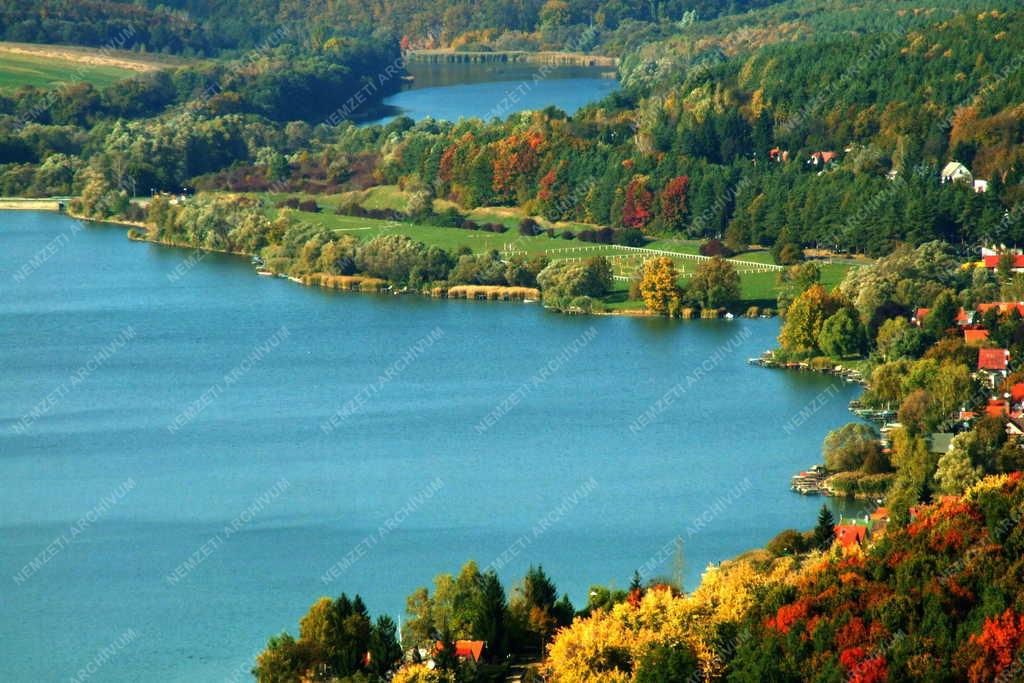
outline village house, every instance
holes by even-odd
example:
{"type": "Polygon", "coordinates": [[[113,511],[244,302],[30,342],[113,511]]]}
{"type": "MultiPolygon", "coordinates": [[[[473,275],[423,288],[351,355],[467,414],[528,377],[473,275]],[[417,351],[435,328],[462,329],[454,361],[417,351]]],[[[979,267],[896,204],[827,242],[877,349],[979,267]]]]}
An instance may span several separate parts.
{"type": "Polygon", "coordinates": [[[964,329],[964,341],[967,346],[978,347],[988,340],[990,332],[986,329],[964,329]]]}
{"type": "Polygon", "coordinates": [[[973,175],[969,169],[962,163],[955,161],[951,161],[945,165],[941,172],[940,177],[942,183],[955,182],[960,182],[973,183],[973,175]]]}
{"type": "MultiPolygon", "coordinates": [[[[1011,269],[1014,272],[1024,272],[1024,254],[1021,254],[1019,250],[1007,250],[1003,252],[987,253],[983,253],[982,260],[983,266],[989,270],[994,270],[998,268],[1001,260],[1005,254],[1012,256],[1011,269]]],[[[990,306],[996,304],[982,304],[990,306]]]]}
{"type": "Polygon", "coordinates": [[[984,193],[988,191],[989,181],[981,179],[975,179],[973,183],[973,188],[976,193],[984,193]]]}
{"type": "MultiPolygon", "coordinates": [[[[967,312],[962,306],[958,312],[955,319],[956,324],[962,327],[971,324],[974,314],[967,312]]],[[[911,323],[919,327],[923,324],[925,318],[930,311],[930,308],[918,308],[911,319],[911,323]]]]}
{"type": "Polygon", "coordinates": [[[778,146],[769,151],[769,160],[779,163],[785,162],[789,160],[789,150],[781,150],[778,146]]]}
{"type": "Polygon", "coordinates": [[[978,364],[978,374],[980,378],[987,379],[993,388],[1007,376],[1009,368],[1010,358],[1010,352],[1005,349],[987,349],[983,348],[979,349],[978,364]]]}
{"type": "Polygon", "coordinates": [[[816,167],[824,167],[838,158],[838,153],[831,151],[819,151],[811,154],[810,158],[808,159],[807,164],[816,167]]]}
{"type": "Polygon", "coordinates": [[[847,519],[841,518],[839,523],[835,525],[834,530],[836,542],[838,542],[845,551],[855,546],[862,546],[865,540],[868,538],[870,530],[870,519],[847,519]]]}
{"type": "MultiPolygon", "coordinates": [[[[461,660],[475,663],[479,663],[483,655],[486,645],[486,641],[466,640],[456,640],[454,643],[456,656],[461,660]]],[[[443,642],[437,641],[435,645],[435,651],[440,652],[445,646],[443,642]]]]}

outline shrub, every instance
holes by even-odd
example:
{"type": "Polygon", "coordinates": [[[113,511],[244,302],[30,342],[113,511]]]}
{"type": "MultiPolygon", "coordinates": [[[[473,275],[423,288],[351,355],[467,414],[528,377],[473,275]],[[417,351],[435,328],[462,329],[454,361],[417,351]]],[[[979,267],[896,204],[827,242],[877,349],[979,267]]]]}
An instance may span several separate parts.
{"type": "Polygon", "coordinates": [[[468,219],[463,222],[461,226],[463,229],[472,230],[476,231],[480,229],[480,225],[475,222],[468,219]]]}
{"type": "Polygon", "coordinates": [[[561,234],[561,238],[565,240],[572,240],[576,238],[576,236],[574,232],[570,230],[564,230],[561,234]]]}
{"type": "Polygon", "coordinates": [[[317,213],[321,210],[316,201],[312,200],[304,200],[298,203],[298,207],[299,211],[311,213],[317,213]]]}
{"type": "Polygon", "coordinates": [[[636,247],[644,246],[645,242],[645,238],[642,230],[632,228],[617,231],[615,238],[615,243],[620,245],[636,247]]]}
{"type": "Polygon", "coordinates": [[[717,239],[711,239],[699,246],[699,253],[704,256],[717,256],[726,258],[733,255],[733,251],[721,241],[717,239]]]}
{"type": "MultiPolygon", "coordinates": [[[[299,209],[299,199],[292,197],[277,202],[276,207],[280,208],[299,209]]],[[[341,208],[339,205],[339,210],[341,208]]]]}
{"type": "Polygon", "coordinates": [[[524,236],[537,236],[540,232],[540,228],[534,219],[528,217],[521,220],[519,224],[519,233],[524,236]]]}

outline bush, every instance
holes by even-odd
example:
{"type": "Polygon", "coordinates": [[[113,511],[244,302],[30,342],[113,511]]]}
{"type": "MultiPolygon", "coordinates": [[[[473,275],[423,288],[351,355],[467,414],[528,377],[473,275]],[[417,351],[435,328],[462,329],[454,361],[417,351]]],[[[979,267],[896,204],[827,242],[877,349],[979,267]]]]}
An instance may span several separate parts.
{"type": "Polygon", "coordinates": [[[704,256],[717,256],[725,258],[732,256],[734,252],[720,240],[716,239],[711,239],[699,246],[699,253],[704,256]]]}
{"type": "MultiPolygon", "coordinates": [[[[277,202],[276,207],[280,208],[299,209],[299,199],[292,197],[277,202]]],[[[339,205],[339,212],[341,207],[339,205]]]]}
{"type": "Polygon", "coordinates": [[[805,552],[808,546],[806,537],[800,532],[794,529],[787,529],[778,534],[766,544],[766,549],[773,555],[778,557],[805,552]]]}
{"type": "Polygon", "coordinates": [[[321,211],[321,210],[316,201],[312,200],[305,200],[298,203],[298,210],[304,212],[313,213],[317,213],[321,211]]]}
{"type": "Polygon", "coordinates": [[[480,225],[475,222],[468,219],[463,222],[461,226],[463,229],[472,230],[476,231],[480,229],[480,225]]]}
{"type": "Polygon", "coordinates": [[[572,240],[576,238],[576,236],[574,232],[570,230],[564,230],[561,234],[561,238],[565,240],[572,240]]]}
{"type": "Polygon", "coordinates": [[[519,233],[524,236],[535,236],[540,233],[540,229],[537,223],[534,219],[528,217],[521,220],[519,224],[519,233]]]}
{"type": "Polygon", "coordinates": [[[646,241],[643,232],[635,228],[628,228],[617,232],[615,236],[615,243],[621,245],[635,247],[639,247],[644,245],[646,241]]]}
{"type": "Polygon", "coordinates": [[[594,301],[590,296],[577,296],[570,301],[570,308],[576,310],[586,313],[592,313],[594,301]]]}

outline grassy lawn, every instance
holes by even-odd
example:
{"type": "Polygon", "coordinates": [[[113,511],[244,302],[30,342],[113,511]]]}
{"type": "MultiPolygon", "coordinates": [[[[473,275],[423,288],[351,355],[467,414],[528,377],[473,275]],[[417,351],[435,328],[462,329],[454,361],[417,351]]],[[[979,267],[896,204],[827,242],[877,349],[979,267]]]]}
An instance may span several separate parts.
{"type": "MultiPolygon", "coordinates": [[[[627,277],[635,273],[647,256],[612,245],[603,245],[546,236],[522,237],[515,228],[523,213],[515,208],[487,207],[474,210],[469,215],[476,221],[501,223],[512,227],[506,233],[496,233],[337,215],[332,212],[341,201],[350,201],[354,195],[367,208],[398,208],[399,202],[404,203],[404,193],[395,186],[381,186],[362,192],[330,196],[297,196],[301,199],[314,199],[324,210],[317,214],[289,210],[295,219],[339,233],[347,233],[361,240],[368,240],[383,234],[402,234],[419,241],[451,251],[468,246],[475,254],[492,250],[545,254],[552,260],[585,258],[598,255],[610,257],[615,275],[627,277]]],[[[778,271],[765,272],[741,272],[741,309],[751,305],[775,308],[778,294],[776,283],[778,271]]],[[[616,279],[616,289],[603,299],[604,303],[609,310],[643,309],[642,303],[628,300],[628,282],[616,279]]],[[[658,239],[647,244],[649,248],[685,254],[697,254],[699,242],[695,240],[658,239]]],[[[851,265],[821,263],[822,284],[830,290],[842,280],[851,265]]],[[[673,259],[680,274],[680,284],[685,286],[699,262],[688,258],[673,259]]],[[[771,254],[766,251],[752,251],[735,257],[738,261],[748,261],[752,264],[772,264],[771,254]]],[[[263,194],[267,216],[277,215],[276,202],[291,195],[277,194],[263,194]]]]}
{"type": "Polygon", "coordinates": [[[172,61],[129,52],[103,51],[86,48],[0,42],[0,90],[12,90],[28,85],[44,88],[53,86],[59,83],[88,82],[99,88],[103,88],[123,79],[168,66],[172,61]]]}

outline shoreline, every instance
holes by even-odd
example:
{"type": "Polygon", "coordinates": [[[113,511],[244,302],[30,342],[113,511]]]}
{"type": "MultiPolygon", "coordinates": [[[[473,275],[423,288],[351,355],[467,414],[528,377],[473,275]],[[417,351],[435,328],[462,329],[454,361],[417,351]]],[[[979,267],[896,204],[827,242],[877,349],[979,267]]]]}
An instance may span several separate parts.
{"type": "Polygon", "coordinates": [[[603,55],[593,55],[575,52],[514,50],[494,51],[459,51],[449,48],[410,50],[407,54],[409,63],[440,64],[491,63],[510,63],[547,64],[559,66],[576,66],[616,68],[619,64],[619,58],[603,55]]]}
{"type": "MultiPolygon", "coordinates": [[[[127,237],[132,241],[149,243],[161,246],[195,250],[251,258],[258,255],[251,253],[208,248],[187,244],[153,239],[145,236],[131,234],[129,229],[127,237]]],[[[659,316],[642,308],[603,311],[592,311],[588,313],[568,311],[553,311],[563,315],[587,315],[611,317],[650,318],[663,318],[672,320],[666,316],[659,316]]],[[[139,228],[148,230],[150,226],[121,218],[99,219],[91,218],[65,211],[65,215],[78,220],[114,225],[134,229],[139,228]]],[[[387,289],[380,292],[362,292],[358,290],[338,290],[353,293],[381,293],[388,292],[396,295],[415,294],[426,298],[476,300],[492,300],[490,299],[468,299],[464,297],[434,296],[430,293],[399,291],[387,289]]],[[[314,287],[322,287],[318,284],[302,282],[303,286],[314,287]]],[[[514,300],[494,299],[508,304],[514,300]]],[[[283,274],[274,273],[275,277],[287,277],[283,274]]],[[[736,314],[735,318],[747,318],[736,314]]],[[[544,306],[545,310],[554,310],[544,306]]],[[[462,285],[452,285],[457,288],[462,285]]],[[[698,316],[695,320],[702,320],[698,316]]],[[[719,320],[724,318],[713,318],[719,320]]]]}
{"type": "MultiPolygon", "coordinates": [[[[119,226],[127,229],[127,238],[133,241],[146,242],[160,246],[187,249],[252,258],[259,255],[246,252],[224,250],[154,239],[147,236],[132,234],[135,229],[149,230],[151,226],[147,224],[128,220],[124,218],[110,218],[100,219],[89,217],[68,210],[60,211],[57,205],[58,201],[64,201],[70,205],[70,200],[47,199],[43,200],[28,199],[22,200],[0,198],[0,211],[9,209],[3,205],[6,200],[16,204],[31,203],[41,203],[47,206],[36,206],[20,205],[9,210],[22,210],[45,211],[62,214],[76,220],[119,226]]],[[[587,315],[609,317],[648,318],[663,318],[673,321],[673,318],[653,313],[644,308],[606,310],[585,312],[581,311],[555,311],[544,305],[545,310],[551,310],[563,315],[587,315]]],[[[698,316],[691,318],[679,318],[679,320],[717,320],[756,319],[738,312],[748,304],[741,301],[731,319],[724,314],[709,318],[698,316]]],[[[384,291],[396,294],[415,294],[429,298],[466,298],[462,297],[434,296],[429,292],[413,292],[385,289],[384,291]]],[[[275,276],[288,277],[284,274],[274,273],[275,276]]],[[[303,284],[307,286],[321,286],[317,284],[303,284]]],[[[465,285],[452,285],[453,288],[465,285]]],[[[354,290],[344,290],[359,293],[354,290]]]]}

